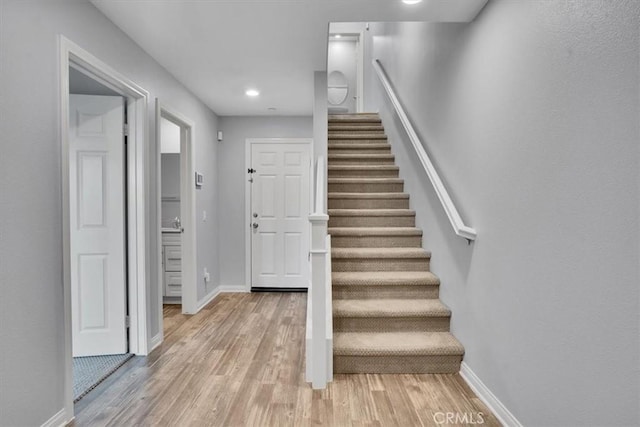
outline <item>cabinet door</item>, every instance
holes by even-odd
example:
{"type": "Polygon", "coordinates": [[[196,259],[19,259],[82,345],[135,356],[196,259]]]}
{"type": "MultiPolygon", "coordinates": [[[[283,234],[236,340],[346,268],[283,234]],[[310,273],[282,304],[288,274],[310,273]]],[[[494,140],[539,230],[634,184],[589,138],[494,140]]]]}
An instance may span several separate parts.
{"type": "Polygon", "coordinates": [[[164,246],[164,263],[166,272],[181,272],[181,246],[164,246]]]}
{"type": "Polygon", "coordinates": [[[165,272],[164,275],[164,284],[165,282],[164,296],[171,297],[181,297],[181,272],[165,272]]]}

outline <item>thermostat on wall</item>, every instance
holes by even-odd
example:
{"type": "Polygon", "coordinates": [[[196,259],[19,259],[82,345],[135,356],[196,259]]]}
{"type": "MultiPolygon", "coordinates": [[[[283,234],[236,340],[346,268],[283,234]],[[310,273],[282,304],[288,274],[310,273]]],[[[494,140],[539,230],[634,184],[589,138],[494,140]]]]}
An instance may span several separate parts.
{"type": "Polygon", "coordinates": [[[203,179],[204,181],[203,175],[197,172],[195,172],[195,182],[196,188],[200,188],[203,184],[203,179]]]}

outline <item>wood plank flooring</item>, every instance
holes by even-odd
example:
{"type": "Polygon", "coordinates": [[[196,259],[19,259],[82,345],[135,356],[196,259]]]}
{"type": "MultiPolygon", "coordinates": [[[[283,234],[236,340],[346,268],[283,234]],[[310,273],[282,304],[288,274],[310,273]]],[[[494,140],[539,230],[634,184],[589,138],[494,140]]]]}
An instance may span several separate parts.
{"type": "Polygon", "coordinates": [[[480,416],[485,426],[501,425],[458,375],[337,375],[326,390],[314,391],[304,380],[304,350],[306,293],[255,293],[251,294],[222,294],[195,316],[187,316],[180,314],[180,306],[165,306],[165,342],[147,357],[136,357],[99,386],[76,405],[76,418],[72,426],[299,426],[317,425],[338,426],[402,426],[467,425],[480,424],[480,416]],[[444,423],[447,413],[459,414],[456,422],[444,423]]]}

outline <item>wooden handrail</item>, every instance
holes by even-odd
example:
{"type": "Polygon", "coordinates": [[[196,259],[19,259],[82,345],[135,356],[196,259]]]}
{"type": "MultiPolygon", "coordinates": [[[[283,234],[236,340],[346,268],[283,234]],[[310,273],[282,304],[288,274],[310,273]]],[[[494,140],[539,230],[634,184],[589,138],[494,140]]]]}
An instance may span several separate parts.
{"type": "Polygon", "coordinates": [[[411,142],[422,165],[434,188],[452,226],[456,234],[466,239],[470,242],[476,239],[477,233],[475,229],[465,225],[456,207],[448,193],[434,166],[419,139],[394,90],[382,65],[376,58],[373,62],[373,66],[411,142]]]}

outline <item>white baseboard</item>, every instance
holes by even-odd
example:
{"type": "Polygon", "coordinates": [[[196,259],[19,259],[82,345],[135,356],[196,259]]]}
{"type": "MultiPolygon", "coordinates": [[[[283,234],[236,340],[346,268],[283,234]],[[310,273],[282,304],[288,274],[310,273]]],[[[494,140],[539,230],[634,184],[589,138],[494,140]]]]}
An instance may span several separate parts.
{"type": "Polygon", "coordinates": [[[221,291],[221,286],[219,286],[215,288],[199,302],[196,313],[198,312],[213,300],[221,291]]]}
{"type": "Polygon", "coordinates": [[[73,420],[67,418],[65,407],[57,413],[44,423],[43,423],[41,427],[61,427],[66,425],[73,420]]]}
{"type": "Polygon", "coordinates": [[[163,339],[163,337],[161,333],[160,332],[153,337],[152,337],[149,343],[149,352],[147,353],[150,353],[162,343],[163,339]]]}
{"type": "Polygon", "coordinates": [[[240,285],[232,285],[226,284],[220,286],[220,292],[227,293],[246,293],[250,292],[250,289],[245,285],[244,284],[240,285]]]}
{"type": "Polygon", "coordinates": [[[471,369],[465,362],[461,363],[460,375],[474,392],[492,412],[505,427],[522,427],[522,425],[517,419],[502,403],[490,390],[471,369]]]}

